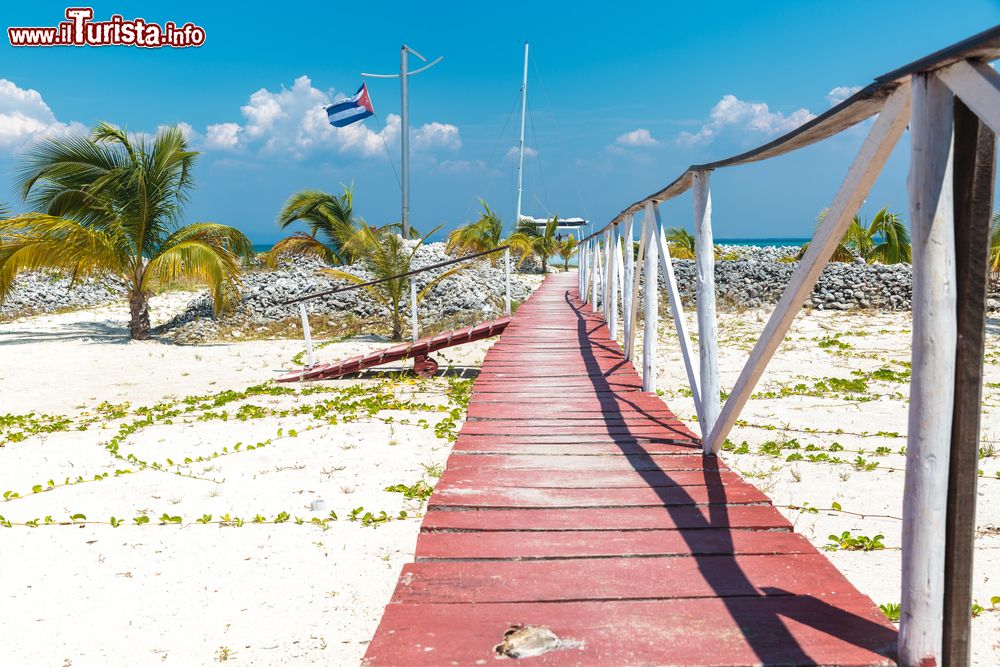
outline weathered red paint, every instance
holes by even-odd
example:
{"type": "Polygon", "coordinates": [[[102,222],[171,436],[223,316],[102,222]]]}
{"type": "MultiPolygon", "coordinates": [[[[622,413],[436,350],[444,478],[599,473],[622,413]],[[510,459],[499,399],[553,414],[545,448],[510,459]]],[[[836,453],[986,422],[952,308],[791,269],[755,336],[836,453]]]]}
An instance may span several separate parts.
{"type": "Polygon", "coordinates": [[[536,665],[747,665],[772,664],[891,665],[897,632],[870,600],[862,595],[772,506],[768,498],[715,457],[702,456],[697,436],[656,396],[641,391],[641,380],[599,318],[574,297],[574,274],[548,276],[540,289],[523,305],[489,353],[472,393],[468,415],[423,519],[413,564],[407,565],[366,655],[365,665],[493,665],[494,649],[510,625],[540,625],[569,641],[568,647],[527,660],[536,665]]]}

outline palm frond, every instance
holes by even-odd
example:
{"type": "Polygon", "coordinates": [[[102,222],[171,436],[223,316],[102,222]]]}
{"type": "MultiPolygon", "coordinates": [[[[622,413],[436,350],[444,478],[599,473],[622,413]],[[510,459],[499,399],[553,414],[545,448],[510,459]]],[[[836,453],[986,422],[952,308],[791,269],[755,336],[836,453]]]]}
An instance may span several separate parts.
{"type": "Polygon", "coordinates": [[[324,239],[339,262],[348,263],[355,261],[358,257],[345,247],[363,223],[355,218],[353,211],[353,194],[351,188],[345,187],[342,195],[335,195],[318,190],[303,190],[293,194],[286,202],[278,216],[278,224],[282,229],[298,221],[308,224],[311,236],[324,239]]]}
{"type": "Polygon", "coordinates": [[[241,284],[241,263],[238,255],[212,240],[195,238],[178,242],[151,259],[144,272],[141,289],[148,291],[153,285],[169,283],[183,277],[206,284],[213,299],[213,309],[216,315],[228,309],[241,284]]]}
{"type": "Polygon", "coordinates": [[[263,256],[263,263],[266,268],[272,269],[276,268],[282,255],[289,255],[303,257],[314,257],[328,264],[336,264],[336,257],[330,248],[314,237],[304,232],[296,232],[295,234],[280,240],[263,256]]]}
{"type": "Polygon", "coordinates": [[[74,277],[104,271],[115,274],[128,280],[127,257],[123,257],[115,240],[102,232],[89,229],[76,221],[42,214],[30,213],[0,221],[0,301],[4,300],[9,293],[16,275],[21,271],[45,269],[58,269],[74,277]]]}

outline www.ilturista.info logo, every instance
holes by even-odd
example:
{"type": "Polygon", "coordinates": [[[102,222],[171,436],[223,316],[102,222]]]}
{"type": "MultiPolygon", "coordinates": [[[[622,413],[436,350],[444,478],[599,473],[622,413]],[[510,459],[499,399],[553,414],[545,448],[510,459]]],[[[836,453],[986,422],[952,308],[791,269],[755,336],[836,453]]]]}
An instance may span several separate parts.
{"type": "Polygon", "coordinates": [[[66,20],[53,27],[9,27],[7,31],[11,45],[15,47],[42,46],[135,46],[147,48],[200,46],[205,42],[206,34],[204,29],[189,22],[180,27],[170,21],[161,26],[141,18],[126,20],[120,15],[112,15],[109,21],[93,21],[94,11],[89,7],[70,7],[65,10],[66,20]]]}

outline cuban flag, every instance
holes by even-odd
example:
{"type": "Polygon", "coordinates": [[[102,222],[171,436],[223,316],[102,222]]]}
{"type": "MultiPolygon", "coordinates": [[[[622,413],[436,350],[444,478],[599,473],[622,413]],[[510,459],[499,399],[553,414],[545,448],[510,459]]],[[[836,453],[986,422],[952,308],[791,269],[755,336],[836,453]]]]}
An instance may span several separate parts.
{"type": "Polygon", "coordinates": [[[373,115],[374,111],[366,85],[364,83],[358,90],[355,95],[339,102],[325,107],[330,124],[336,127],[343,127],[373,115]]]}

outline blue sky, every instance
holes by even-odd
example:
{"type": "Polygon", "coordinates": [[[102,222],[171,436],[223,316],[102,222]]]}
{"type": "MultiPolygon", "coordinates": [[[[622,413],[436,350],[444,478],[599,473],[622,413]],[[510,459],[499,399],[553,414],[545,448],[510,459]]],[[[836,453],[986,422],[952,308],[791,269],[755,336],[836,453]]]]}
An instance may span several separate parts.
{"type": "MultiPolygon", "coordinates": [[[[302,187],[339,191],[342,184],[354,184],[356,211],[370,223],[382,224],[399,218],[399,190],[383,139],[398,170],[398,81],[374,80],[368,84],[383,130],[372,120],[339,132],[322,123],[321,104],[358,88],[361,71],[397,71],[401,43],[443,63],[411,81],[412,221],[418,229],[451,228],[474,217],[481,196],[510,223],[514,216],[515,161],[508,153],[515,143],[523,40],[531,42],[527,144],[525,213],[588,217],[601,225],[628,204],[674,179],[687,165],[719,158],[764,142],[830,107],[832,99],[880,74],[1000,22],[1000,2],[891,1],[675,3],[659,1],[619,3],[312,3],[307,7],[274,3],[93,2],[97,21],[116,13],[158,23],[191,21],[207,30],[205,46],[187,49],[89,48],[11,48],[4,35],[0,45],[0,201],[19,206],[12,184],[19,152],[39,135],[78,131],[102,119],[147,133],[164,124],[185,123],[201,155],[188,218],[235,224],[260,243],[281,237],[273,219],[287,196],[302,187]]],[[[719,171],[712,179],[716,237],[809,236],[818,210],[827,206],[864,133],[857,127],[821,145],[765,163],[719,171]]],[[[882,205],[906,211],[907,141],[905,137],[862,211],[870,217],[882,205]]],[[[57,25],[67,5],[41,1],[5,6],[2,27],[57,25]]],[[[692,226],[689,195],[664,205],[667,224],[692,226]]]]}

